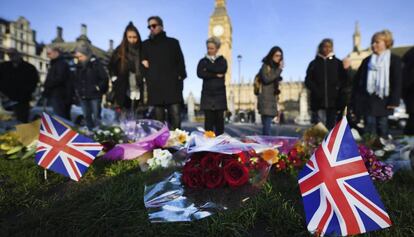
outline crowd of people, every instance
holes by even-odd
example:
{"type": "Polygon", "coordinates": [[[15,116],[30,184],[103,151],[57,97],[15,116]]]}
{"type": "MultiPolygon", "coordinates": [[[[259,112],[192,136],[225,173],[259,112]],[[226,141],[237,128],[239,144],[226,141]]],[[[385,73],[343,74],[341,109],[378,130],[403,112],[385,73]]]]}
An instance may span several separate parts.
{"type": "MultiPolygon", "coordinates": [[[[154,119],[168,123],[170,129],[180,128],[183,99],[183,80],[187,77],[184,57],[178,40],[167,36],[162,19],[157,16],[150,16],[148,20],[149,39],[143,40],[136,26],[131,22],[126,26],[120,45],[114,50],[106,68],[93,54],[90,45],[82,44],[77,46],[73,55],[76,62],[76,70],[73,74],[60,49],[52,45],[47,48],[47,56],[51,60],[43,87],[43,96],[52,108],[54,114],[69,120],[71,107],[75,97],[82,109],[87,128],[91,131],[100,125],[102,102],[104,95],[118,113],[127,112],[136,113],[146,107],[152,108],[152,115],[154,119]]],[[[357,71],[351,69],[349,59],[339,60],[334,53],[334,44],[332,39],[323,39],[318,46],[315,59],[310,62],[306,72],[305,85],[310,93],[310,103],[311,123],[323,122],[328,129],[332,129],[337,120],[341,118],[343,110],[348,107],[351,124],[356,118],[364,121],[364,133],[376,134],[385,138],[389,138],[388,117],[399,104],[403,97],[409,117],[404,133],[414,135],[414,94],[409,92],[414,89],[414,48],[408,51],[402,59],[389,51],[393,44],[393,38],[390,31],[384,30],[373,34],[371,42],[372,55],[365,58],[357,71]]],[[[197,76],[203,80],[200,107],[205,116],[205,130],[212,131],[219,135],[224,133],[227,104],[225,77],[228,68],[226,58],[218,53],[222,42],[216,36],[206,40],[206,55],[198,61],[197,76]]],[[[15,103],[13,107],[16,118],[22,122],[28,122],[31,96],[39,81],[38,73],[34,66],[24,61],[21,54],[15,49],[9,49],[7,53],[11,61],[0,63],[0,92],[15,103]]],[[[262,135],[271,135],[271,126],[274,119],[278,115],[277,98],[280,93],[279,86],[284,65],[283,50],[275,45],[262,60],[262,64],[255,79],[254,92],[257,96],[257,107],[263,126],[262,135]]]]}

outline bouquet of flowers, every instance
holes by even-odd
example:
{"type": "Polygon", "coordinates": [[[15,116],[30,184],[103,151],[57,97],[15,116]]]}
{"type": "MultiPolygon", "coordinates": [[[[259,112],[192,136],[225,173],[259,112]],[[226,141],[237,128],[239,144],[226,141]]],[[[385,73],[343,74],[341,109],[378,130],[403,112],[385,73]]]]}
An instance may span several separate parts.
{"type": "Polygon", "coordinates": [[[185,131],[178,129],[173,130],[175,131],[170,131],[170,135],[166,144],[165,147],[180,147],[185,145],[189,140],[189,133],[185,131]]]}
{"type": "Polygon", "coordinates": [[[168,168],[175,165],[175,163],[173,159],[173,155],[167,150],[159,149],[154,149],[153,152],[153,158],[147,160],[146,162],[148,165],[150,170],[153,170],[159,167],[166,168],[168,168]]]}
{"type": "Polygon", "coordinates": [[[26,146],[22,144],[19,140],[19,136],[14,132],[9,132],[4,134],[0,135],[0,158],[13,159],[26,159],[34,155],[35,151],[36,151],[36,147],[32,145],[26,146]]]}
{"type": "Polygon", "coordinates": [[[103,127],[98,130],[94,132],[93,139],[98,142],[99,142],[104,146],[103,151],[107,152],[108,151],[112,149],[116,144],[121,144],[127,141],[124,133],[122,129],[121,128],[116,126],[111,126],[113,127],[103,127]]]}
{"type": "Polygon", "coordinates": [[[253,149],[249,151],[245,151],[235,154],[226,154],[214,152],[201,152],[192,154],[189,160],[185,165],[183,169],[182,181],[186,187],[193,188],[208,188],[210,189],[228,186],[232,188],[242,186],[248,183],[254,185],[258,185],[266,179],[270,166],[273,161],[270,157],[267,162],[262,156],[257,154],[253,149]]]}

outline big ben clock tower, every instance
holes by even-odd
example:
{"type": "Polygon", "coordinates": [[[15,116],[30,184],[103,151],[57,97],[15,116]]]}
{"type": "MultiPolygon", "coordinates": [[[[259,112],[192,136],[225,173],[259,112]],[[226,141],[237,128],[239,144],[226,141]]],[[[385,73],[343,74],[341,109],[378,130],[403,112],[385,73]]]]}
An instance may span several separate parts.
{"type": "Polygon", "coordinates": [[[227,87],[230,84],[231,80],[232,56],[231,58],[232,48],[232,28],[229,16],[228,16],[226,8],[226,0],[215,0],[215,8],[213,13],[210,18],[209,27],[209,34],[208,32],[209,37],[215,36],[219,38],[221,42],[221,45],[219,53],[225,57],[227,61],[228,65],[228,69],[225,78],[225,83],[227,87]]]}

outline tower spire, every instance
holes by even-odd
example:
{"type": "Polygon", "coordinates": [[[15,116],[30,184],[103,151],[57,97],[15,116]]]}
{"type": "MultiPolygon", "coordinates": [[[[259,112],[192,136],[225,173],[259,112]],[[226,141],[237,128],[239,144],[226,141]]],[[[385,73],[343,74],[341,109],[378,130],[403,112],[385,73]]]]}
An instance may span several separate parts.
{"type": "Polygon", "coordinates": [[[359,52],[361,49],[361,35],[359,26],[359,22],[357,21],[356,20],[355,27],[355,31],[353,35],[353,51],[355,52],[359,52]]]}
{"type": "Polygon", "coordinates": [[[215,6],[216,8],[225,7],[226,3],[226,1],[224,0],[215,0],[215,6]]]}

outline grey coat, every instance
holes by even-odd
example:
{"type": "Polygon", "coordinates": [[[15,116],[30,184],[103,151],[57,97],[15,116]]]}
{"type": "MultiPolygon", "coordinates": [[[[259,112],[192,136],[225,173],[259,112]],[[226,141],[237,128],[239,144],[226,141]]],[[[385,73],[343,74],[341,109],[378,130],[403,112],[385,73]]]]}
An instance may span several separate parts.
{"type": "Polygon", "coordinates": [[[277,82],[282,79],[280,77],[282,70],[279,68],[274,68],[267,65],[263,64],[259,72],[262,85],[262,89],[258,96],[258,110],[261,115],[273,116],[277,116],[277,103],[276,88],[275,83],[279,83],[277,82]]]}

